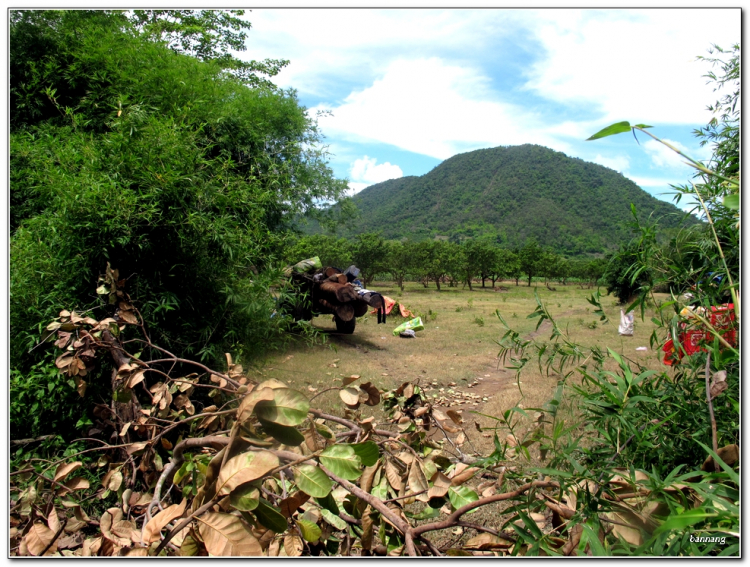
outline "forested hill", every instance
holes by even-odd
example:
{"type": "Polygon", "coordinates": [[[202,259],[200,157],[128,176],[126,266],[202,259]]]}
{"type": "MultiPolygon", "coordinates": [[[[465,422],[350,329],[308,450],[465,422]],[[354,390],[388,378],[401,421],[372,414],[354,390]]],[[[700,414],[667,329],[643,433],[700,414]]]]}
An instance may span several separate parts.
{"type": "Polygon", "coordinates": [[[541,146],[523,145],[479,150],[457,155],[447,160],[423,176],[394,179],[368,187],[353,198],[361,213],[355,229],[357,233],[381,230],[386,238],[409,238],[419,240],[440,235],[453,238],[491,236],[502,246],[523,245],[528,238],[536,238],[539,243],[571,255],[606,252],[632,236],[627,224],[632,220],[630,204],[635,204],[641,218],[661,217],[660,228],[676,227],[683,215],[678,208],[651,196],[620,174],[608,168],[581,160],[541,146]]]}

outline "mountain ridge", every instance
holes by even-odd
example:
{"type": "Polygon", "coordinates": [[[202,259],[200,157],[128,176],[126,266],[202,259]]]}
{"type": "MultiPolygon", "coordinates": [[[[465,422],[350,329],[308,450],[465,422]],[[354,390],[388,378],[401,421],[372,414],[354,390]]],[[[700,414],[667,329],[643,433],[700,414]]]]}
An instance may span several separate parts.
{"type": "MultiPolygon", "coordinates": [[[[422,240],[442,236],[459,241],[466,238],[490,237],[503,246],[522,246],[529,237],[569,255],[594,254],[610,251],[632,236],[628,226],[632,219],[629,203],[635,203],[640,220],[645,220],[651,213],[660,218],[660,227],[668,230],[676,227],[686,214],[673,205],[656,199],[616,171],[539,145],[526,144],[519,146],[502,146],[458,154],[446,160],[422,176],[409,176],[390,180],[367,187],[351,199],[362,214],[354,229],[343,229],[343,236],[380,230],[385,238],[422,240]]],[[[691,224],[699,221],[691,217],[687,222],[691,224]]]]}

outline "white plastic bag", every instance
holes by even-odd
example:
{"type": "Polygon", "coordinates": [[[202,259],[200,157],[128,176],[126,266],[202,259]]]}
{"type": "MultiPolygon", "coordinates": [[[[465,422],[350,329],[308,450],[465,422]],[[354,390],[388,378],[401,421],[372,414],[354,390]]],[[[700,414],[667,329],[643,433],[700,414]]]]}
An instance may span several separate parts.
{"type": "Polygon", "coordinates": [[[625,314],[622,308],[620,312],[621,317],[620,319],[620,323],[618,327],[618,331],[620,335],[628,336],[632,336],[634,331],[634,313],[632,312],[625,314]]]}

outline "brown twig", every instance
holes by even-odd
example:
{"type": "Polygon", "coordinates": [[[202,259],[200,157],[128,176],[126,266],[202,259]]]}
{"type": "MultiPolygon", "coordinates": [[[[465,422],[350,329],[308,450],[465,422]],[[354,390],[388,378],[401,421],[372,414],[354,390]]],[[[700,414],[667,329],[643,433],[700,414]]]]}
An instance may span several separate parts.
{"type": "Polygon", "coordinates": [[[552,487],[559,488],[559,483],[552,481],[536,481],[525,484],[514,491],[498,494],[474,501],[459,508],[442,521],[425,524],[412,529],[415,536],[427,532],[451,527],[457,523],[462,515],[476,508],[495,502],[518,498],[532,488],[541,488],[552,487]]]}
{"type": "Polygon", "coordinates": [[[455,525],[467,528],[476,530],[476,531],[489,533],[507,541],[515,543],[518,539],[498,530],[484,526],[476,524],[460,521],[455,525]]]}
{"type": "MultiPolygon", "coordinates": [[[[337,476],[320,464],[320,469],[333,480],[338,483],[350,493],[371,505],[374,509],[378,510],[385,519],[400,531],[406,535],[411,529],[408,523],[394,514],[383,502],[348,481],[337,476]]],[[[413,555],[416,555],[416,550],[413,550],[413,555]]],[[[413,547],[413,534],[412,536],[412,549],[413,547]]]]}

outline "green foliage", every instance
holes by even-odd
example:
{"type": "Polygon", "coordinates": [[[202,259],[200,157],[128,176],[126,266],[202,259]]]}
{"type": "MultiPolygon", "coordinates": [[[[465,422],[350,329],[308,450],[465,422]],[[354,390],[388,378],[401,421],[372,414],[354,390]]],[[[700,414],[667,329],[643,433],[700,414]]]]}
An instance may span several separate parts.
{"type": "Polygon", "coordinates": [[[602,166],[586,162],[540,146],[523,145],[479,150],[453,156],[422,177],[403,177],[368,187],[353,197],[353,201],[362,212],[361,218],[344,235],[381,230],[385,238],[395,239],[406,238],[417,241],[443,236],[455,242],[488,239],[505,248],[521,247],[531,238],[559,254],[577,256],[610,253],[630,237],[628,222],[630,203],[634,203],[645,219],[652,211],[665,230],[678,226],[681,213],[676,207],[652,197],[617,172],[602,166]]]}
{"type": "Polygon", "coordinates": [[[367,233],[358,235],[351,246],[353,263],[361,270],[360,277],[365,287],[371,282],[377,274],[387,270],[387,261],[389,248],[379,233],[367,233]]]}
{"type": "Polygon", "coordinates": [[[651,271],[647,267],[635,265],[641,248],[639,242],[632,242],[626,246],[622,246],[616,254],[611,255],[605,272],[602,276],[608,293],[615,295],[621,304],[628,304],[633,300],[652,283],[651,271]]]}
{"type": "MultiPolygon", "coordinates": [[[[246,358],[286,341],[289,319],[271,316],[277,305],[272,289],[283,281],[279,267],[296,218],[313,212],[318,203],[341,196],[346,184],[335,179],[319,146],[320,134],[293,93],[264,87],[248,88],[246,80],[227,73],[222,54],[238,40],[224,35],[237,22],[205,11],[194,20],[184,11],[169,34],[194,33],[172,51],[151,32],[137,31],[121,13],[93,11],[13,11],[11,21],[11,135],[10,139],[11,203],[10,282],[11,364],[26,378],[41,352],[28,350],[40,339],[40,325],[49,322],[63,307],[80,311],[100,307],[92,286],[109,262],[126,281],[152,339],[173,352],[218,361],[228,349],[246,358]],[[178,52],[196,50],[202,60],[178,52]]],[[[147,25],[171,20],[165,12],[147,25]]]]}

